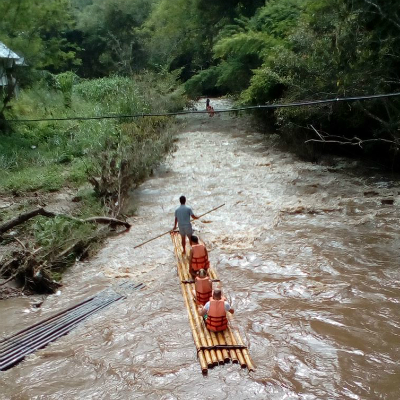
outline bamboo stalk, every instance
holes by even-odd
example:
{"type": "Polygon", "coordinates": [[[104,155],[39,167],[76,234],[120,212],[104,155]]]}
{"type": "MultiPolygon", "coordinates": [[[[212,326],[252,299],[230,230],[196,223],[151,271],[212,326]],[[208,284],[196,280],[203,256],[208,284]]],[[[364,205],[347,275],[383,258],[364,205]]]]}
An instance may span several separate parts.
{"type": "MultiPolygon", "coordinates": [[[[232,350],[228,351],[230,352],[230,356],[232,361],[232,363],[238,363],[238,359],[237,356],[236,351],[232,349],[232,350]]],[[[226,331],[228,330],[224,330],[223,332],[224,338],[225,336],[225,340],[227,344],[228,345],[232,345],[232,341],[228,332],[226,331]]]]}
{"type": "MultiPolygon", "coordinates": [[[[209,346],[204,330],[202,328],[202,318],[198,313],[197,309],[192,300],[192,304],[191,305],[189,301],[187,298],[188,303],[188,307],[192,309],[191,310],[196,328],[196,330],[198,333],[200,340],[201,344],[206,347],[209,346]]],[[[209,356],[210,358],[211,359],[206,358],[208,363],[210,368],[216,365],[218,365],[218,361],[215,352],[215,350],[204,350],[205,354],[209,356]]],[[[187,289],[185,284],[186,294],[188,297],[187,289]]]]}
{"type": "MultiPolygon", "coordinates": [[[[216,352],[219,364],[224,364],[224,358],[220,349],[216,350],[216,352]]],[[[217,338],[214,331],[210,331],[209,330],[211,338],[214,346],[216,346],[219,344],[217,338]]]]}
{"type": "MultiPolygon", "coordinates": [[[[204,337],[207,343],[207,346],[211,346],[215,345],[215,344],[209,331],[206,327],[204,323],[203,317],[199,315],[194,299],[193,300],[193,304],[197,318],[199,330],[204,337]]],[[[222,354],[220,350],[211,350],[210,352],[214,365],[217,365],[223,363],[223,358],[222,354]]],[[[188,262],[189,261],[185,260],[185,266],[184,270],[189,276],[189,267],[188,262]]],[[[193,299],[192,290],[192,285],[186,285],[189,286],[190,294],[193,299]]]]}
{"type": "MultiPolygon", "coordinates": [[[[192,316],[190,314],[188,311],[189,320],[192,330],[192,334],[194,339],[195,345],[198,351],[199,363],[200,361],[201,368],[203,373],[207,373],[208,369],[208,363],[206,360],[204,352],[201,349],[199,352],[200,346],[200,341],[196,331],[192,316]]],[[[187,303],[187,300],[184,295],[184,301],[189,312],[189,307],[187,303]]],[[[184,284],[181,284],[182,293],[184,293],[185,287],[184,289],[184,284]]]]}
{"type": "MultiPolygon", "coordinates": [[[[224,337],[221,332],[219,332],[216,334],[219,344],[221,345],[225,345],[227,344],[224,337]]],[[[230,357],[228,351],[225,349],[223,349],[222,352],[223,358],[224,356],[224,361],[225,363],[229,363],[230,361],[230,357]]]]}
{"type": "MultiPolygon", "coordinates": [[[[199,321],[201,324],[202,330],[207,341],[209,346],[215,346],[219,344],[225,344],[223,343],[219,343],[216,334],[213,332],[208,330],[204,321],[202,317],[198,315],[199,321]]],[[[216,353],[216,358],[218,362],[218,364],[224,364],[225,362],[229,362],[229,357],[228,353],[225,348],[223,351],[219,350],[212,351],[216,353]]],[[[185,269],[190,278],[189,268],[189,264],[188,260],[185,260],[185,264],[186,268],[185,269]]],[[[197,307],[196,310],[197,312],[197,307]]]]}
{"type": "MultiPolygon", "coordinates": [[[[204,333],[207,343],[208,346],[213,346],[213,343],[210,334],[209,330],[206,328],[203,317],[198,314],[198,311],[196,311],[200,326],[204,333]]],[[[219,361],[217,357],[216,352],[215,350],[211,350],[210,353],[211,353],[211,357],[215,366],[219,364],[219,361]]]]}
{"type": "MultiPolygon", "coordinates": [[[[241,349],[241,351],[245,360],[247,367],[249,370],[250,371],[254,371],[254,367],[248,352],[248,351],[247,347],[246,349],[241,349]]],[[[239,332],[236,330],[235,335],[237,338],[237,343],[240,345],[244,345],[243,341],[239,332]]]]}
{"type": "MultiPolygon", "coordinates": [[[[189,287],[187,288],[188,285],[183,284],[183,295],[187,304],[188,311],[192,317],[195,328],[202,346],[207,347],[207,342],[198,320],[196,317],[198,317],[197,310],[196,308],[192,309],[193,301],[193,297],[189,287]],[[189,289],[189,293],[188,290],[189,289]]],[[[214,357],[211,357],[211,353],[210,350],[204,350],[204,352],[207,363],[210,368],[215,365],[214,357]]],[[[182,274],[182,269],[181,272],[182,274]]]]}
{"type": "MultiPolygon", "coordinates": [[[[238,350],[237,348],[236,352],[238,359],[239,362],[242,368],[246,368],[247,366],[242,353],[239,348],[238,350]]],[[[232,343],[233,345],[237,345],[238,344],[236,339],[229,325],[227,331],[228,329],[229,334],[231,337],[232,343]]]]}
{"type": "MultiPolygon", "coordinates": [[[[186,289],[186,285],[181,283],[181,287],[183,296],[188,313],[189,317],[190,323],[192,327],[193,336],[195,336],[198,338],[198,342],[196,345],[198,351],[202,345],[203,347],[204,345],[204,338],[202,338],[198,331],[196,322],[194,319],[194,317],[190,306],[190,302],[187,296],[186,289]]],[[[209,367],[213,367],[214,365],[213,361],[210,356],[210,351],[208,350],[204,350],[203,352],[206,363],[209,367]]]]}

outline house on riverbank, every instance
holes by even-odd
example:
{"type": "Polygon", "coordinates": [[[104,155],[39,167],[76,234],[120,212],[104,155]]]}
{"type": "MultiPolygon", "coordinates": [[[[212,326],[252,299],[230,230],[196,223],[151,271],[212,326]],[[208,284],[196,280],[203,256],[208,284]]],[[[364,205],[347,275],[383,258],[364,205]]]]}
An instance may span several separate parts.
{"type": "Polygon", "coordinates": [[[17,82],[15,76],[15,69],[21,66],[26,65],[23,57],[21,57],[6,46],[4,43],[0,42],[0,87],[3,91],[3,95],[12,97],[11,96],[16,93],[17,87],[17,82]]]}

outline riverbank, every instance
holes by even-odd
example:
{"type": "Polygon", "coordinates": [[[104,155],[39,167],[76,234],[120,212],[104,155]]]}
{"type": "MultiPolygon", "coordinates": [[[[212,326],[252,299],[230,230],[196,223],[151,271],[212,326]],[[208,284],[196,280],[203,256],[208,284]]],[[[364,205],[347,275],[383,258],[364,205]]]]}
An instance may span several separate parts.
{"type": "MultiPolygon", "coordinates": [[[[173,134],[176,124],[173,119],[165,117],[155,117],[147,119],[132,119],[68,120],[68,116],[101,116],[113,114],[136,114],[155,109],[161,112],[173,111],[182,107],[184,99],[176,93],[166,93],[165,83],[173,77],[150,75],[131,78],[115,77],[88,81],[80,80],[70,72],[56,76],[49,82],[39,82],[36,87],[24,91],[12,102],[7,117],[13,119],[28,119],[67,118],[65,121],[45,121],[26,123],[11,123],[12,132],[2,135],[0,165],[4,170],[0,180],[0,231],[1,235],[0,256],[0,278],[4,278],[3,283],[15,278],[23,292],[55,292],[63,272],[78,258],[87,255],[94,246],[90,245],[102,240],[108,233],[104,228],[99,229],[94,221],[87,222],[87,218],[102,216],[125,220],[134,210],[134,206],[126,207],[124,203],[128,190],[143,181],[173,147],[173,134]],[[54,215],[42,215],[2,230],[4,224],[39,208],[54,215]],[[70,80],[70,85],[63,85],[60,90],[56,84],[61,78],[70,80]]],[[[17,290],[7,290],[6,296],[17,295],[17,290]]],[[[4,286],[0,282],[0,296],[4,286]]]]}

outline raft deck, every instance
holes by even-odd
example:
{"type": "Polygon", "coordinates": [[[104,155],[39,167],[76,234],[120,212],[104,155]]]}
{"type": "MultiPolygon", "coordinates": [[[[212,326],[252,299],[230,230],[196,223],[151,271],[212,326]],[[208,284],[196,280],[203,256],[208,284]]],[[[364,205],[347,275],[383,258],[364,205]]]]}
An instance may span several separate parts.
{"type": "MultiPolygon", "coordinates": [[[[239,333],[232,325],[232,315],[228,313],[229,324],[227,329],[221,332],[216,333],[207,329],[203,317],[199,315],[197,306],[193,296],[194,284],[189,272],[189,266],[188,257],[182,254],[182,248],[180,235],[175,231],[171,236],[177,261],[177,267],[183,298],[187,309],[189,321],[197,351],[198,357],[203,374],[207,374],[209,368],[231,362],[240,364],[242,368],[247,368],[252,372],[254,368],[246,346],[245,346],[239,333]]],[[[209,273],[211,279],[218,280],[217,274],[214,269],[210,268],[209,273]]]]}

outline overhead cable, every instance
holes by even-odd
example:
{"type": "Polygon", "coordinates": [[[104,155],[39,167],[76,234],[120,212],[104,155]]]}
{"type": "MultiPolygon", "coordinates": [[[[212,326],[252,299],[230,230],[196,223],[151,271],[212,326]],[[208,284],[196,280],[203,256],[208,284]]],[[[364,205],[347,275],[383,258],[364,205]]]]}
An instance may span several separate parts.
{"type": "MultiPolygon", "coordinates": [[[[335,98],[320,100],[314,100],[280,104],[270,104],[250,106],[232,108],[228,109],[215,109],[213,113],[224,113],[260,109],[272,109],[292,107],[310,106],[315,105],[339,102],[346,102],[386,98],[400,96],[400,92],[394,93],[362,96],[335,98]]],[[[118,115],[108,115],[85,117],[78,116],[74,117],[48,118],[22,119],[9,119],[8,122],[25,123],[48,121],[59,121],[90,120],[113,119],[119,119],[149,117],[176,116],[190,114],[203,114],[209,112],[206,110],[186,110],[186,111],[159,113],[147,113],[118,115]]]]}

